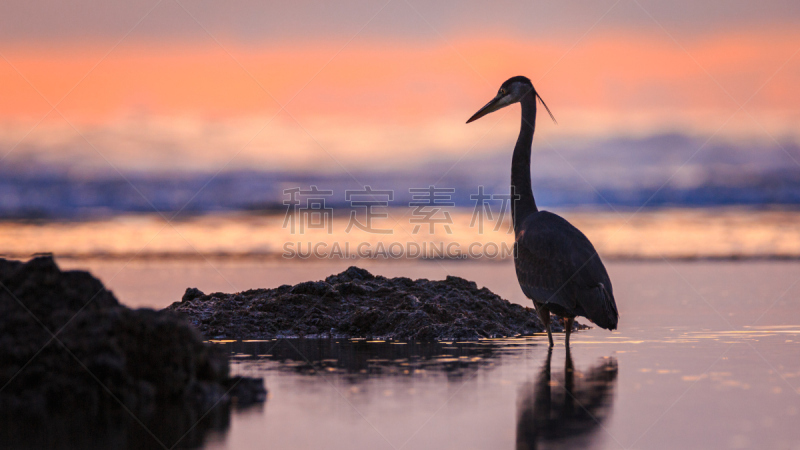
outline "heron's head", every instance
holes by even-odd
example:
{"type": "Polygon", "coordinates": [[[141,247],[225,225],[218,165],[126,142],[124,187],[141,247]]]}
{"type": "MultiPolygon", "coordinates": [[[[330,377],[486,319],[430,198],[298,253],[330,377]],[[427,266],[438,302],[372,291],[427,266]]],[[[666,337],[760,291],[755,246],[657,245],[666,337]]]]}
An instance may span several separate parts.
{"type": "Polygon", "coordinates": [[[502,84],[496,96],[488,103],[471,117],[466,123],[472,122],[490,113],[498,110],[515,103],[520,102],[527,98],[535,102],[537,97],[555,123],[555,119],[547,106],[535,90],[531,82],[527,77],[521,76],[516,76],[509,79],[502,84]]]}

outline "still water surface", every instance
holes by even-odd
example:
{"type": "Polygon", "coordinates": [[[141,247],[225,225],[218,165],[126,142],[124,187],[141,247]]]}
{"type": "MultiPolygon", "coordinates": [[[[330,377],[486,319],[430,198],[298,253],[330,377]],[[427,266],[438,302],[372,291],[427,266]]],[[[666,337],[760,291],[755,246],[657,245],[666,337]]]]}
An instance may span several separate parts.
{"type": "MultiPolygon", "coordinates": [[[[231,351],[234,373],[264,378],[270,394],[265,405],[234,412],[228,425],[205,436],[205,447],[214,449],[287,448],[332,449],[641,448],[757,448],[800,449],[800,263],[794,262],[641,263],[608,263],[621,316],[619,332],[596,329],[576,333],[568,356],[560,334],[551,354],[543,336],[471,342],[413,343],[354,340],[217,342],[231,351]]],[[[127,305],[163,307],[178,299],[189,285],[207,292],[240,290],[322,278],[346,268],[346,263],[291,264],[211,261],[130,263],[107,261],[63,260],[62,267],[92,269],[127,305]]],[[[388,264],[360,263],[375,274],[439,279],[449,274],[471,279],[512,301],[529,305],[518,288],[511,263],[462,263],[417,262],[388,264]]]]}

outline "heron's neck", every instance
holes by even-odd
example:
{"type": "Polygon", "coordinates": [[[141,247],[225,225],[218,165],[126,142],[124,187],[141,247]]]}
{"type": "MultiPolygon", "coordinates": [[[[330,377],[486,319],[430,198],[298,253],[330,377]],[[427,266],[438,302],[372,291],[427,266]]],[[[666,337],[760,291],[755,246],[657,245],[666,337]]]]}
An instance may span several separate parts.
{"type": "Polygon", "coordinates": [[[512,196],[511,209],[515,232],[519,232],[522,228],[522,224],[526,217],[537,210],[532,190],[530,166],[531,162],[531,149],[535,126],[536,110],[536,96],[532,93],[525,96],[521,102],[522,116],[520,131],[512,158],[511,191],[512,196]]]}

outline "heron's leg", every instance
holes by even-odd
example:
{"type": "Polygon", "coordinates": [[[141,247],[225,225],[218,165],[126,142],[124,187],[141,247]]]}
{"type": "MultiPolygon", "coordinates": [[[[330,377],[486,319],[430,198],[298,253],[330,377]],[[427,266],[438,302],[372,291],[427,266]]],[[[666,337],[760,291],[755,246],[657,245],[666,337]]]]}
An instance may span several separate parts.
{"type": "Polygon", "coordinates": [[[550,347],[554,347],[554,342],[552,337],[550,325],[550,312],[546,307],[542,306],[537,306],[536,310],[544,327],[547,333],[550,347]]]}
{"type": "Polygon", "coordinates": [[[564,319],[565,327],[565,331],[566,335],[565,342],[566,347],[569,348],[569,340],[571,332],[575,318],[571,317],[572,318],[566,318],[564,319]]]}

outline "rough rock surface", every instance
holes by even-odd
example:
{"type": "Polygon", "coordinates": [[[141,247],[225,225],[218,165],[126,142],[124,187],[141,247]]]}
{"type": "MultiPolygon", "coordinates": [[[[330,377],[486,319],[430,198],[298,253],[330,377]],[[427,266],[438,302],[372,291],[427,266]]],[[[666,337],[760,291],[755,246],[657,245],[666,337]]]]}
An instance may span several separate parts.
{"type": "MultiPolygon", "coordinates": [[[[378,338],[404,340],[463,340],[533,334],[544,329],[533,309],[508,302],[485,288],[478,289],[474,282],[451,276],[442,281],[416,280],[375,276],[363,269],[351,267],[339,274],[330,276],[323,281],[304,282],[294,286],[284,285],[274,289],[259,289],[233,294],[215,293],[207,295],[194,288],[187,289],[181,301],[166,308],[185,315],[206,337],[247,339],[285,337],[334,338],[378,338]]],[[[556,320],[552,330],[563,331],[563,322],[556,320]]]]}
{"type": "MultiPolygon", "coordinates": [[[[129,419],[127,411],[144,422],[165,405],[178,405],[190,417],[200,417],[215,402],[263,400],[263,381],[229,379],[228,357],[223,351],[203,342],[202,336],[183,318],[168,312],[143,309],[133,310],[119,304],[113,294],[87,272],[75,271],[61,272],[51,257],[39,257],[25,263],[0,259],[0,362],[0,419],[6,423],[41,423],[52,428],[53,417],[62,414],[78,421],[112,417],[114,410],[129,419]],[[261,386],[260,392],[253,393],[255,384],[261,386]],[[225,394],[236,383],[236,388],[225,394]]],[[[1,428],[14,434],[13,429],[1,428]]],[[[8,438],[3,431],[0,437],[8,438]]]]}

